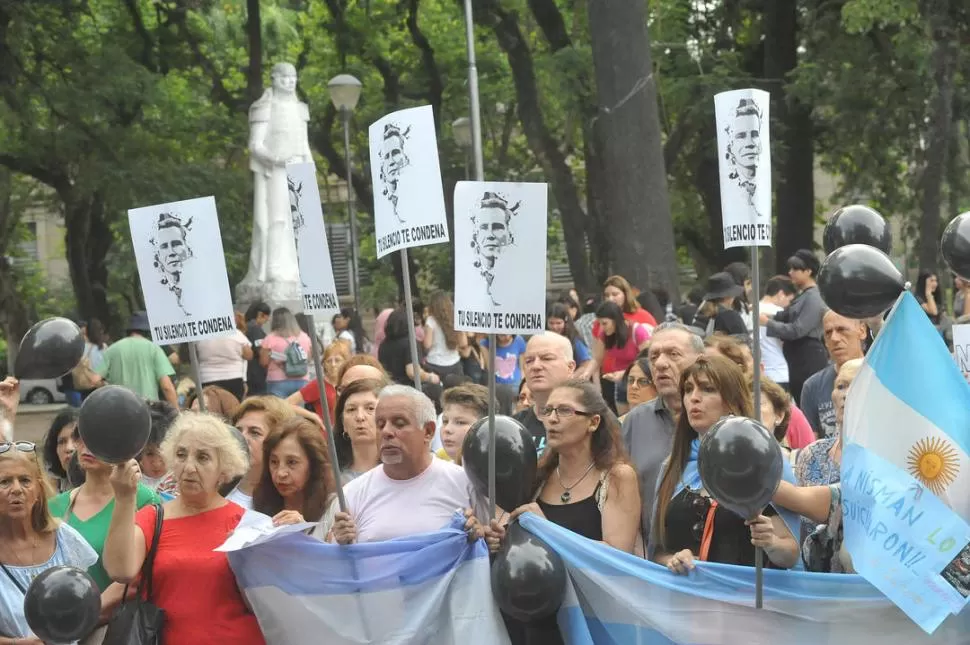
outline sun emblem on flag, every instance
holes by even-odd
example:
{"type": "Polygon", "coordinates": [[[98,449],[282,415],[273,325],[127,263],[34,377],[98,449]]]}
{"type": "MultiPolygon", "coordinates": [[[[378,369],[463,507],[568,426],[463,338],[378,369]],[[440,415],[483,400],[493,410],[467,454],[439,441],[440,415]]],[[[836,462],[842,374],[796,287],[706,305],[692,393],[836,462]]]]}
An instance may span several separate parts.
{"type": "Polygon", "coordinates": [[[927,488],[938,495],[944,494],[946,490],[955,480],[959,472],[959,455],[956,449],[943,439],[936,437],[922,439],[910,448],[907,458],[908,471],[927,488]]]}

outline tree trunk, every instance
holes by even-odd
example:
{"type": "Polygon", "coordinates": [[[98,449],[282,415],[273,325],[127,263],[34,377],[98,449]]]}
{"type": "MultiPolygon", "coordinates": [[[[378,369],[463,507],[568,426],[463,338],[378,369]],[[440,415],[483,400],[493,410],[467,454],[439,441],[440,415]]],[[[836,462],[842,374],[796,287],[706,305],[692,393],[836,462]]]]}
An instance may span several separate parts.
{"type": "Polygon", "coordinates": [[[255,102],[261,96],[263,89],[262,44],[261,27],[260,0],[247,0],[247,15],[246,28],[248,44],[247,90],[250,103],[255,102]]]}
{"type": "Polygon", "coordinates": [[[587,9],[599,108],[595,132],[605,190],[601,197],[612,238],[614,272],[624,275],[631,283],[642,289],[657,286],[666,288],[675,303],[680,299],[675,245],[663,152],[655,78],[653,72],[649,38],[646,27],[645,3],[638,0],[590,0],[587,9]]]}
{"type": "Polygon", "coordinates": [[[814,168],[813,125],[810,108],[787,94],[787,77],[798,65],[798,12],[796,0],[770,0],[764,3],[764,77],[771,80],[771,107],[773,140],[779,144],[771,146],[776,182],[776,271],[784,272],[786,260],[796,251],[803,248],[813,249],[814,240],[814,168]],[[775,79],[783,79],[780,84],[775,79]]]}
{"type": "Polygon", "coordinates": [[[933,80],[933,93],[929,107],[926,155],[926,160],[919,184],[921,211],[920,223],[919,268],[937,272],[943,183],[945,179],[953,119],[953,99],[957,49],[953,28],[950,22],[950,0],[931,0],[925,4],[932,39],[934,44],[931,59],[931,68],[933,80]]]}
{"type": "Polygon", "coordinates": [[[68,195],[62,195],[65,211],[65,240],[69,270],[80,315],[85,319],[97,318],[106,324],[113,320],[107,300],[108,271],[106,257],[111,245],[112,234],[106,218],[104,198],[101,194],[81,195],[75,190],[68,195]]]}

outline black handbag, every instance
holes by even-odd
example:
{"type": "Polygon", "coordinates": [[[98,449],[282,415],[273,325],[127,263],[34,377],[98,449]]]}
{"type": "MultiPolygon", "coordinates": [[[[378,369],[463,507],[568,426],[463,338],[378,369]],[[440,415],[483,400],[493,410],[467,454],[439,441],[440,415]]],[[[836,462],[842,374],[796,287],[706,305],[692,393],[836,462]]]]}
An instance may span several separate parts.
{"type": "Polygon", "coordinates": [[[143,565],[136,595],[133,599],[127,600],[128,585],[125,586],[123,602],[110,620],[102,645],[161,645],[164,620],[164,611],[152,602],[152,587],[153,567],[162,531],[164,513],[161,504],[155,504],[156,519],[152,544],[143,565]],[[147,594],[142,595],[143,588],[147,594]]]}

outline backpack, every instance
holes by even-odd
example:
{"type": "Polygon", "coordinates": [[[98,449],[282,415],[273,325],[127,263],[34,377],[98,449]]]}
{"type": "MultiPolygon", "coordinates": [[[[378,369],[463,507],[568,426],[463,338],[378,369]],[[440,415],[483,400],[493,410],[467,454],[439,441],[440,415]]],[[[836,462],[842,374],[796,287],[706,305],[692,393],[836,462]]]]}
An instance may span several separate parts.
{"type": "Polygon", "coordinates": [[[284,352],[283,371],[287,377],[296,378],[307,376],[308,371],[308,360],[306,352],[296,340],[292,340],[288,345],[284,352]]]}

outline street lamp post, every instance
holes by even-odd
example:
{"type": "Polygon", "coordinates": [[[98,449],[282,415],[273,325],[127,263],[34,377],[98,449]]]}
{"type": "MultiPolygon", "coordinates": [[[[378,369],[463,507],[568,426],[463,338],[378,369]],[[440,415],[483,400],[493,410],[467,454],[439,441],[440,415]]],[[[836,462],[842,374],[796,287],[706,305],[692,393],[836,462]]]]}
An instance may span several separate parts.
{"type": "Polygon", "coordinates": [[[350,118],[358,103],[362,87],[361,82],[353,76],[348,74],[341,74],[329,80],[328,87],[333,105],[337,108],[342,117],[344,138],[348,211],[351,242],[351,282],[355,309],[360,316],[360,285],[358,251],[358,241],[355,202],[352,183],[352,166],[350,142],[350,118]]]}
{"type": "Polygon", "coordinates": [[[469,154],[473,144],[471,120],[467,117],[460,117],[452,122],[453,135],[456,141],[462,149],[464,158],[465,180],[469,180],[469,154]]]}

